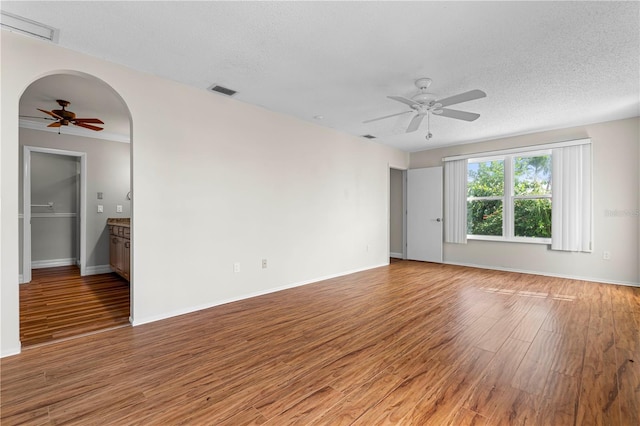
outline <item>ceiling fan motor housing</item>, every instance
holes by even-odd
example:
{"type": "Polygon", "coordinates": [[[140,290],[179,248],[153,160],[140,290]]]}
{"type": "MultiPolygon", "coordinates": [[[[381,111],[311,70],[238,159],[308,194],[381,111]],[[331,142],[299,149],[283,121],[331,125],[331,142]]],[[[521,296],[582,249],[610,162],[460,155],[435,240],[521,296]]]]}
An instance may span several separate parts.
{"type": "Polygon", "coordinates": [[[61,110],[52,110],[52,112],[63,118],[67,121],[69,121],[75,119],[76,115],[75,113],[63,109],[61,110]]]}
{"type": "Polygon", "coordinates": [[[427,105],[429,106],[433,104],[434,104],[437,99],[437,95],[430,93],[420,93],[410,98],[413,100],[421,104],[427,105]]]}
{"type": "Polygon", "coordinates": [[[429,106],[433,105],[437,99],[436,95],[432,93],[428,93],[427,91],[432,82],[431,78],[420,78],[415,81],[415,86],[421,91],[410,99],[413,100],[421,104],[429,106]]]}
{"type": "Polygon", "coordinates": [[[70,105],[69,101],[59,99],[55,101],[63,108],[59,110],[53,110],[51,111],[65,120],[60,120],[60,125],[68,125],[71,120],[75,119],[76,114],[70,111],[65,110],[66,107],[70,105]]]}

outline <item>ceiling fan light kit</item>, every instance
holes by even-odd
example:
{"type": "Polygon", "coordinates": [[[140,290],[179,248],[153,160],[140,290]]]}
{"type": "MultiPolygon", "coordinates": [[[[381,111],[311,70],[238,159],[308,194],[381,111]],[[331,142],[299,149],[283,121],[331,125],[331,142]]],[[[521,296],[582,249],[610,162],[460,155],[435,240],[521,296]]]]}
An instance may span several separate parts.
{"type": "MultiPolygon", "coordinates": [[[[364,121],[363,123],[368,123],[409,113],[415,113],[406,130],[406,134],[418,130],[422,121],[425,116],[429,117],[431,114],[470,122],[475,120],[481,116],[479,114],[445,108],[445,107],[486,97],[486,93],[480,90],[473,90],[441,99],[438,99],[437,95],[427,92],[433,80],[425,77],[417,79],[414,83],[419,90],[417,94],[411,97],[410,99],[402,96],[388,96],[388,98],[409,106],[411,110],[372,119],[364,121]]],[[[426,139],[429,140],[433,137],[429,129],[429,119],[426,139]]]]}

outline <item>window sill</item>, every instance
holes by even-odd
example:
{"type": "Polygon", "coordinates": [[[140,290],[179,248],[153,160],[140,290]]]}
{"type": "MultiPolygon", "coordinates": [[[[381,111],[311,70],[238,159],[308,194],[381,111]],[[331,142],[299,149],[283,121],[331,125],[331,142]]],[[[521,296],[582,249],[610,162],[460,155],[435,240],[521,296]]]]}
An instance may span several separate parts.
{"type": "Polygon", "coordinates": [[[546,245],[550,245],[552,242],[550,238],[529,238],[523,237],[507,238],[499,236],[472,235],[471,235],[467,235],[467,240],[492,241],[514,243],[537,244],[546,245]]]}

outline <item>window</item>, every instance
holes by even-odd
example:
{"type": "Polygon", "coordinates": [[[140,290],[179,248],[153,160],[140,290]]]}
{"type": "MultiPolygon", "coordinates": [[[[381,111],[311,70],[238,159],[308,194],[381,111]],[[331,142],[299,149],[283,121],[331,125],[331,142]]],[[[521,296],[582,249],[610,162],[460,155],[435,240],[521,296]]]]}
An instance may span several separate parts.
{"type": "Polygon", "coordinates": [[[503,221],[504,187],[504,160],[479,160],[468,163],[468,179],[467,218],[467,234],[472,235],[504,236],[503,221]]]}
{"type": "Polygon", "coordinates": [[[467,230],[468,238],[547,243],[551,243],[551,213],[552,205],[551,150],[498,156],[468,160],[467,175],[467,230]]]}
{"type": "Polygon", "coordinates": [[[443,158],[445,175],[445,206],[444,217],[445,243],[466,244],[468,238],[489,240],[542,243],[551,245],[550,250],[577,252],[593,252],[593,215],[591,173],[592,169],[591,140],[587,138],[541,145],[487,152],[482,154],[453,156],[443,158]]]}

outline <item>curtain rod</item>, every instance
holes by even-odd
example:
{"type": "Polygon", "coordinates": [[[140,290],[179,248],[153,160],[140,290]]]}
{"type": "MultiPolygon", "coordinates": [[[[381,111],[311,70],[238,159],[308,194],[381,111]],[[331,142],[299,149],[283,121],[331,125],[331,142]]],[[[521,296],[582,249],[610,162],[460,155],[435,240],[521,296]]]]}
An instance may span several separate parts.
{"type": "Polygon", "coordinates": [[[580,145],[591,144],[591,138],[585,138],[583,139],[571,140],[567,141],[552,143],[537,145],[526,146],[500,150],[479,152],[455,156],[443,157],[442,160],[444,162],[489,156],[524,152],[557,148],[580,145]]]}

